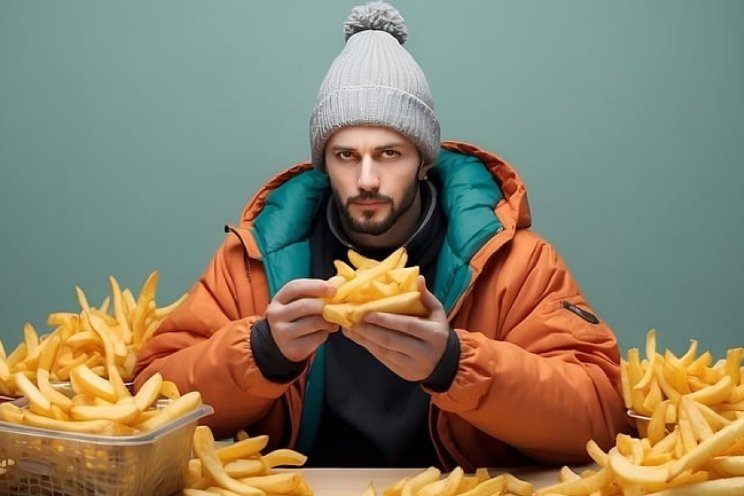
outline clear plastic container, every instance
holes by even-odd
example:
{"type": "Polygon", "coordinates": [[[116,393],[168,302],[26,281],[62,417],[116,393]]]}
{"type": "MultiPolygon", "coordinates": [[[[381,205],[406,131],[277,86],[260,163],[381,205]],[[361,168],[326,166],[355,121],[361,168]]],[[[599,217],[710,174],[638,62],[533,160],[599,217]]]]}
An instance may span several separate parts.
{"type": "Polygon", "coordinates": [[[214,413],[211,406],[203,405],[186,415],[150,432],[127,436],[103,436],[55,431],[0,421],[0,495],[11,496],[168,496],[180,493],[184,485],[184,478],[191,452],[194,431],[199,419],[214,413]]]}

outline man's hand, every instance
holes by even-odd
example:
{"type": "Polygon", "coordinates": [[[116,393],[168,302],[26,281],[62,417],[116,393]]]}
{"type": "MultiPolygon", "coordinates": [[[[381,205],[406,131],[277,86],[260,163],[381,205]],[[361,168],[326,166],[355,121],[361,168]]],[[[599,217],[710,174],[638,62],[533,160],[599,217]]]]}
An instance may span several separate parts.
{"type": "Polygon", "coordinates": [[[417,382],[425,380],[430,376],[443,355],[446,348],[450,328],[443,306],[427,288],[423,277],[419,275],[418,284],[422,302],[430,311],[429,317],[421,317],[374,312],[367,314],[359,324],[350,329],[342,328],[344,335],[366,349],[381,362],[400,377],[407,380],[417,382]]]}
{"type": "Polygon", "coordinates": [[[318,279],[297,279],[289,282],[278,291],[268,306],[265,316],[270,328],[272,336],[281,353],[290,361],[299,362],[304,360],[314,352],[327,338],[330,333],[338,330],[338,325],[328,322],[322,318],[323,298],[332,296],[335,292],[335,288],[326,281],[318,279]]]}

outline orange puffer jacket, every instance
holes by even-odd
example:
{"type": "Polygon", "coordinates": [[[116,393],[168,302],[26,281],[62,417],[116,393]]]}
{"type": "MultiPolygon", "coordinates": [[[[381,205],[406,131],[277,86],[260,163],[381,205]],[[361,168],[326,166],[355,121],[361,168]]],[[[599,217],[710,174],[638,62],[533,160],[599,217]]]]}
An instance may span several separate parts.
{"type": "MultiPolygon", "coordinates": [[[[575,463],[588,461],[585,445],[590,438],[606,449],[613,443],[615,435],[628,427],[620,391],[619,352],[616,339],[608,325],[597,319],[563,261],[551,246],[528,228],[531,222],[525,187],[512,167],[493,154],[464,143],[446,142],[430,177],[439,189],[443,208],[449,219],[446,241],[438,263],[435,293],[444,305],[461,344],[460,364],[451,387],[445,392],[431,392],[430,428],[443,468],[459,465],[466,469],[523,463],[524,456],[548,463],[575,463]]],[[[156,371],[177,384],[181,391],[199,390],[216,413],[205,420],[219,438],[232,436],[241,428],[252,434],[269,434],[270,447],[297,447],[298,439],[317,427],[317,417],[322,400],[322,373],[317,372],[323,348],[299,378],[289,383],[274,383],[263,377],[251,352],[249,334],[252,324],[263,315],[272,295],[287,281],[295,277],[307,277],[310,265],[307,235],[318,202],[328,186],[326,177],[304,162],[272,178],[245,207],[239,227],[227,227],[228,235],[185,302],[168,317],[140,353],[135,384],[137,388],[156,371]]]]}

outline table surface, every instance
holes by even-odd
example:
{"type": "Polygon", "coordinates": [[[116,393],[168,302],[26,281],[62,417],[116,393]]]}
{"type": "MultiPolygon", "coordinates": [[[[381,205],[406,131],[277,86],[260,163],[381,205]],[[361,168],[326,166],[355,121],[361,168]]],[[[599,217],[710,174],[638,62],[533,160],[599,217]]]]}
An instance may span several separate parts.
{"type": "MultiPolygon", "coordinates": [[[[358,468],[348,469],[326,468],[306,468],[300,470],[316,496],[361,496],[372,482],[378,495],[382,494],[382,490],[392,485],[404,477],[420,473],[424,468],[417,469],[409,468],[378,469],[358,468]]],[[[548,486],[559,482],[558,475],[558,468],[552,469],[527,467],[523,468],[493,469],[489,470],[493,476],[506,472],[532,483],[536,489],[548,486]]],[[[579,472],[588,466],[574,468],[579,472]]]]}

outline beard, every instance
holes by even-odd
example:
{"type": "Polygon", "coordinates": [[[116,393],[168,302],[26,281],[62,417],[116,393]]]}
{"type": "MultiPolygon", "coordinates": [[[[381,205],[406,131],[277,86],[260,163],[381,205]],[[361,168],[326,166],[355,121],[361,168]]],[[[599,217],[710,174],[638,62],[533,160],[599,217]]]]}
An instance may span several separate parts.
{"type": "Polygon", "coordinates": [[[396,205],[392,198],[382,195],[375,191],[365,191],[358,195],[350,198],[344,202],[335,188],[332,189],[334,199],[341,217],[342,223],[348,229],[356,233],[375,236],[383,234],[395,225],[398,220],[412,205],[418,192],[418,181],[413,181],[404,192],[400,205],[396,205]],[[372,201],[389,204],[391,209],[386,216],[379,220],[374,220],[374,212],[364,211],[360,217],[355,217],[351,214],[350,207],[355,201],[372,201]]]}

